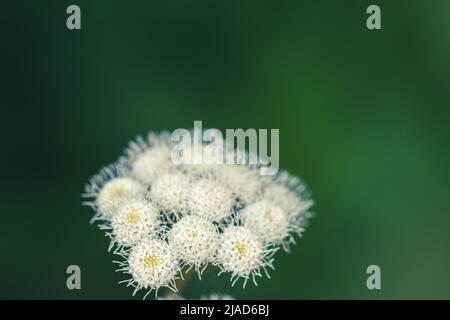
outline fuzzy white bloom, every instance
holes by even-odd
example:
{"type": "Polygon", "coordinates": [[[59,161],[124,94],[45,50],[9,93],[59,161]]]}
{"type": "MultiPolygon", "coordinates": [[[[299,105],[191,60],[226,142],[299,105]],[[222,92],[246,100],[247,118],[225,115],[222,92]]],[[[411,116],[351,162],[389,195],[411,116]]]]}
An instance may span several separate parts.
{"type": "Polygon", "coordinates": [[[288,235],[289,227],[289,220],[281,208],[266,201],[259,201],[244,208],[241,214],[241,217],[245,226],[252,230],[259,239],[264,242],[272,242],[279,245],[288,235]]]}
{"type": "Polygon", "coordinates": [[[207,263],[212,260],[219,244],[219,235],[216,226],[211,222],[199,216],[186,215],[181,220],[174,224],[169,234],[168,239],[170,244],[184,264],[194,266],[200,277],[202,270],[200,268],[202,265],[206,267],[207,263]]]}
{"type": "Polygon", "coordinates": [[[98,207],[99,211],[107,218],[111,218],[115,213],[118,207],[129,201],[143,196],[143,188],[141,184],[135,180],[127,177],[120,177],[111,180],[105,183],[99,192],[96,200],[98,207]]]}
{"type": "Polygon", "coordinates": [[[149,195],[150,198],[155,201],[159,208],[171,212],[185,212],[187,209],[190,196],[190,192],[192,183],[190,177],[180,172],[170,172],[159,177],[151,187],[149,195]]]}
{"type": "Polygon", "coordinates": [[[218,262],[228,271],[235,273],[242,276],[245,276],[251,273],[253,269],[257,268],[262,264],[263,245],[250,230],[244,227],[231,226],[227,228],[221,236],[219,249],[217,255],[218,262]]]}
{"type": "Polygon", "coordinates": [[[263,194],[263,198],[281,207],[289,219],[297,217],[307,212],[313,204],[313,202],[310,198],[303,199],[301,195],[306,191],[306,187],[299,180],[299,179],[288,175],[286,172],[282,172],[274,181],[267,183],[263,194]]]}
{"type": "MultiPolygon", "coordinates": [[[[139,137],[130,143],[123,156],[113,165],[104,168],[90,179],[82,197],[91,198],[83,203],[93,208],[95,212],[93,219],[101,221],[99,226],[111,239],[109,250],[115,247],[114,253],[125,259],[115,262],[119,264],[119,270],[132,276],[123,282],[135,288],[133,295],[141,289],[158,292],[161,287],[167,287],[177,292],[175,281],[191,268],[195,269],[199,277],[209,264],[220,267],[220,273],[230,273],[232,285],[243,278],[243,287],[251,279],[256,286],[256,277],[269,276],[268,269],[273,269],[273,254],[282,246],[287,252],[295,241],[294,235],[300,236],[311,214],[309,210],[313,203],[302,181],[283,171],[274,176],[262,176],[257,165],[242,164],[247,159],[258,159],[257,155],[233,149],[210,131],[211,142],[198,145],[193,149],[172,149],[170,133],[155,134],[151,133],[145,138],[139,137]],[[180,152],[187,157],[180,163],[171,158],[180,152]],[[240,164],[220,163],[232,158],[240,164]]],[[[212,295],[205,299],[233,299],[228,296],[212,295]]],[[[178,294],[171,298],[182,298],[178,294]]]]}
{"type": "Polygon", "coordinates": [[[144,183],[152,183],[157,177],[166,172],[174,165],[171,160],[170,147],[170,134],[167,132],[163,132],[162,134],[158,135],[151,133],[145,138],[139,136],[135,140],[130,142],[128,147],[125,151],[125,155],[118,160],[125,167],[130,168],[131,174],[134,177],[144,183]]]}
{"type": "Polygon", "coordinates": [[[154,208],[152,204],[144,200],[135,200],[121,206],[111,220],[111,225],[113,232],[113,241],[120,245],[130,246],[135,244],[145,237],[154,237],[158,223],[159,212],[154,208]]]}
{"type": "Polygon", "coordinates": [[[148,239],[134,246],[129,253],[127,258],[127,262],[123,264],[124,266],[120,271],[131,274],[132,279],[124,281],[130,285],[134,285],[135,289],[134,293],[141,289],[149,290],[147,294],[153,290],[157,290],[162,287],[167,287],[176,292],[175,281],[180,270],[177,258],[172,249],[166,242],[158,239],[148,239]]]}
{"type": "Polygon", "coordinates": [[[161,174],[168,171],[172,165],[170,153],[170,149],[165,146],[160,147],[148,149],[137,157],[132,164],[131,172],[135,177],[144,182],[148,183],[152,182],[161,174]]]}
{"type": "Polygon", "coordinates": [[[204,178],[193,182],[190,194],[189,203],[189,208],[193,215],[198,215],[210,221],[220,221],[220,220],[228,217],[232,211],[233,202],[234,200],[232,192],[226,188],[218,181],[211,179],[204,178]]]}
{"type": "Polygon", "coordinates": [[[244,204],[253,202],[260,194],[262,186],[261,176],[259,174],[257,170],[249,168],[248,166],[240,165],[223,165],[219,170],[220,178],[223,182],[233,193],[239,201],[239,202],[244,204]]]}
{"type": "Polygon", "coordinates": [[[260,270],[263,269],[269,278],[266,267],[273,268],[271,257],[276,250],[267,248],[262,241],[260,241],[252,231],[246,227],[242,226],[230,226],[224,230],[220,237],[220,244],[217,253],[216,262],[222,270],[222,272],[231,272],[233,284],[240,278],[245,278],[244,286],[251,275],[256,285],[255,276],[261,276],[260,270]]]}

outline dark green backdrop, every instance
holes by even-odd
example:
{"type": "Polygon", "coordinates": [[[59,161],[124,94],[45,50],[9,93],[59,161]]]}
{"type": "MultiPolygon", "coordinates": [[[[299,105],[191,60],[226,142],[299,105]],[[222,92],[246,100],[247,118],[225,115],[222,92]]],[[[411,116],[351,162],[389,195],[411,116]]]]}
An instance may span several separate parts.
{"type": "Polygon", "coordinates": [[[0,298],[129,298],[131,290],[115,283],[124,278],[113,271],[112,256],[106,252],[108,241],[89,221],[92,211],[80,205],[83,185],[96,170],[115,159],[132,138],[147,131],[192,127],[194,120],[203,120],[203,126],[221,128],[280,128],[280,166],[305,179],[316,201],[317,217],[290,255],[278,252],[271,280],[261,280],[259,287],[229,288],[228,277],[207,276],[205,282],[192,281],[184,294],[191,298],[210,292],[226,292],[238,298],[310,299],[403,298],[450,298],[450,167],[450,97],[450,1],[360,1],[199,1],[2,1],[1,92],[1,229],[0,298]],[[82,10],[82,31],[68,31],[65,26],[67,5],[77,3],[82,10]],[[365,25],[367,5],[379,4],[382,11],[382,31],[368,31],[365,25]],[[66,290],[66,266],[77,263],[82,269],[82,291],[66,290]],[[366,290],[366,267],[374,263],[382,268],[382,291],[366,290]]]}

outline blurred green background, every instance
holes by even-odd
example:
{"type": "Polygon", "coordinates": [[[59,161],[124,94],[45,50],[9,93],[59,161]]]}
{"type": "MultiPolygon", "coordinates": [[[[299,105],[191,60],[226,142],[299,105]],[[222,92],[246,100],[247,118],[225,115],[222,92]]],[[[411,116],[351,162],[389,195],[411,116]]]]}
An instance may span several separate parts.
{"type": "Polygon", "coordinates": [[[280,166],[306,181],[317,203],[314,209],[318,214],[291,254],[277,253],[272,279],[261,279],[258,287],[230,288],[228,276],[209,275],[202,283],[193,279],[184,292],[189,299],[211,292],[228,293],[240,299],[349,299],[450,298],[450,124],[450,1],[434,0],[361,1],[180,1],[18,1],[1,3],[2,36],[1,99],[2,115],[0,271],[0,298],[130,299],[132,290],[116,283],[125,278],[114,271],[113,256],[107,253],[108,239],[94,226],[88,224],[92,211],[80,205],[84,182],[102,166],[114,161],[131,139],[150,130],[191,128],[194,120],[202,120],[205,127],[226,128],[280,128],[280,166]],[[66,27],[66,7],[72,3],[82,7],[82,31],[69,31],[66,27]],[[82,269],[82,290],[69,291],[66,287],[66,266],[77,263],[82,269]],[[369,31],[366,27],[366,7],[371,4],[381,5],[382,31],[369,31]],[[382,269],[382,290],[369,291],[366,287],[366,268],[375,263],[382,269]]]}

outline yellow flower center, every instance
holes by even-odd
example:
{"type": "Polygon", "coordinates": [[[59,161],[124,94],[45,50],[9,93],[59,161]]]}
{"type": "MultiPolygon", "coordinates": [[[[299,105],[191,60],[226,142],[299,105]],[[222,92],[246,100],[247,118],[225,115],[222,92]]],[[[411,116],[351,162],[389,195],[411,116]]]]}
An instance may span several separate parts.
{"type": "Polygon", "coordinates": [[[273,222],[274,218],[274,216],[272,210],[268,210],[266,213],[266,216],[269,221],[269,222],[273,222]]]}
{"type": "Polygon", "coordinates": [[[236,247],[237,250],[240,256],[240,257],[244,257],[248,254],[249,250],[249,246],[245,243],[239,242],[237,242],[236,247]]]}
{"type": "Polygon", "coordinates": [[[192,234],[192,238],[194,238],[194,239],[198,237],[198,233],[195,231],[193,231],[192,234]]]}
{"type": "Polygon", "coordinates": [[[153,255],[149,255],[144,258],[144,266],[147,268],[151,269],[155,269],[159,267],[161,263],[161,259],[159,256],[153,255]]]}
{"type": "Polygon", "coordinates": [[[141,219],[141,215],[140,214],[137,210],[134,210],[129,213],[128,214],[126,219],[129,224],[137,224],[139,223],[141,219]]]}
{"type": "Polygon", "coordinates": [[[121,197],[125,195],[127,190],[122,186],[114,186],[110,188],[109,193],[110,198],[114,199],[115,198],[121,197]]]}

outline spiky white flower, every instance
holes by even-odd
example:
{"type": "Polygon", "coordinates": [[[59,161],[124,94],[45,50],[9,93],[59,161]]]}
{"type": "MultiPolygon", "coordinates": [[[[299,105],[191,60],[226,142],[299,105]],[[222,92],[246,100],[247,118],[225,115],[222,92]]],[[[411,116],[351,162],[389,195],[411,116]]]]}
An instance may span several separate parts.
{"type": "Polygon", "coordinates": [[[256,236],[263,242],[272,242],[279,245],[288,236],[289,228],[289,220],[281,208],[266,201],[259,201],[247,206],[241,213],[241,217],[243,221],[243,224],[253,231],[256,236]]]}
{"type": "Polygon", "coordinates": [[[221,235],[219,247],[217,251],[216,262],[222,270],[221,272],[232,272],[231,279],[234,285],[239,278],[244,278],[244,286],[251,276],[256,286],[255,276],[261,276],[261,269],[265,271],[268,278],[267,268],[273,268],[272,261],[272,257],[276,249],[269,248],[253,234],[251,230],[243,226],[228,226],[221,235]]]}
{"type": "Polygon", "coordinates": [[[172,165],[170,155],[170,151],[168,147],[160,147],[158,148],[151,148],[147,150],[136,158],[132,165],[132,174],[140,180],[147,183],[152,182],[162,173],[168,171],[172,165]]]}
{"type": "Polygon", "coordinates": [[[133,176],[144,183],[152,183],[157,177],[166,172],[173,166],[172,165],[170,150],[170,135],[168,132],[164,132],[159,135],[150,132],[145,139],[140,136],[133,141],[130,142],[128,147],[125,151],[125,155],[120,158],[119,162],[126,167],[130,168],[132,177],[133,176]]]}
{"type": "Polygon", "coordinates": [[[143,197],[143,188],[141,184],[137,181],[133,179],[126,177],[119,177],[109,181],[104,184],[98,194],[96,201],[99,211],[107,218],[111,218],[116,212],[118,207],[130,200],[143,197]]]}
{"type": "Polygon", "coordinates": [[[93,220],[103,221],[99,228],[106,230],[111,239],[110,249],[115,248],[114,252],[126,260],[119,262],[120,270],[132,276],[126,283],[135,287],[134,293],[141,289],[157,292],[160,287],[168,287],[176,292],[175,282],[185,266],[195,268],[199,276],[210,262],[221,269],[220,273],[227,272],[231,274],[232,285],[242,278],[244,287],[250,278],[256,284],[256,277],[261,277],[263,271],[268,278],[268,268],[273,268],[273,255],[281,245],[288,252],[290,243],[295,243],[293,235],[300,233],[310,215],[309,210],[313,203],[306,191],[306,186],[298,179],[283,171],[275,176],[261,176],[258,166],[248,165],[247,159],[258,155],[228,148],[220,138],[209,144],[203,143],[187,155],[187,163],[178,164],[172,163],[170,133],[154,134],[150,133],[146,139],[138,138],[130,143],[124,154],[116,164],[103,169],[88,182],[83,196],[91,199],[83,203],[92,207],[96,212],[93,220]],[[216,156],[226,160],[233,157],[239,165],[219,164],[216,156]]]}
{"type": "Polygon", "coordinates": [[[243,165],[225,165],[218,168],[220,179],[226,186],[230,189],[241,204],[247,204],[253,202],[260,195],[263,184],[262,185],[261,177],[257,170],[248,167],[243,165]]]}
{"type": "Polygon", "coordinates": [[[199,216],[186,215],[179,221],[174,224],[169,234],[168,239],[170,244],[184,264],[194,266],[200,277],[203,270],[201,268],[202,266],[206,267],[208,262],[212,260],[219,244],[219,235],[216,226],[211,222],[199,216]]]}
{"type": "Polygon", "coordinates": [[[112,217],[111,222],[113,241],[120,245],[130,246],[135,244],[145,237],[151,237],[155,236],[156,230],[158,223],[159,212],[152,204],[144,200],[134,200],[119,207],[116,214],[112,217]]]}
{"type": "Polygon", "coordinates": [[[165,241],[157,239],[148,239],[139,243],[130,249],[130,251],[123,255],[128,260],[118,264],[122,267],[117,271],[122,271],[131,275],[131,279],[123,281],[135,287],[133,295],[140,289],[148,290],[147,294],[154,290],[156,296],[158,290],[162,287],[167,287],[176,292],[175,281],[180,270],[177,258],[173,250],[165,241]]]}
{"type": "Polygon", "coordinates": [[[281,207],[289,219],[294,218],[306,213],[310,209],[314,202],[307,195],[303,196],[301,195],[305,194],[306,188],[304,184],[297,178],[289,175],[285,172],[281,172],[274,180],[266,184],[262,197],[267,200],[281,207]]]}
{"type": "Polygon", "coordinates": [[[203,178],[193,182],[190,194],[189,203],[189,208],[193,215],[198,215],[210,221],[220,221],[220,220],[228,217],[232,211],[233,202],[234,200],[232,192],[226,188],[217,180],[203,178]]]}
{"type": "Polygon", "coordinates": [[[151,187],[149,198],[155,201],[159,208],[171,212],[186,212],[188,206],[191,186],[191,178],[185,174],[178,172],[169,172],[158,178],[151,187]]]}

